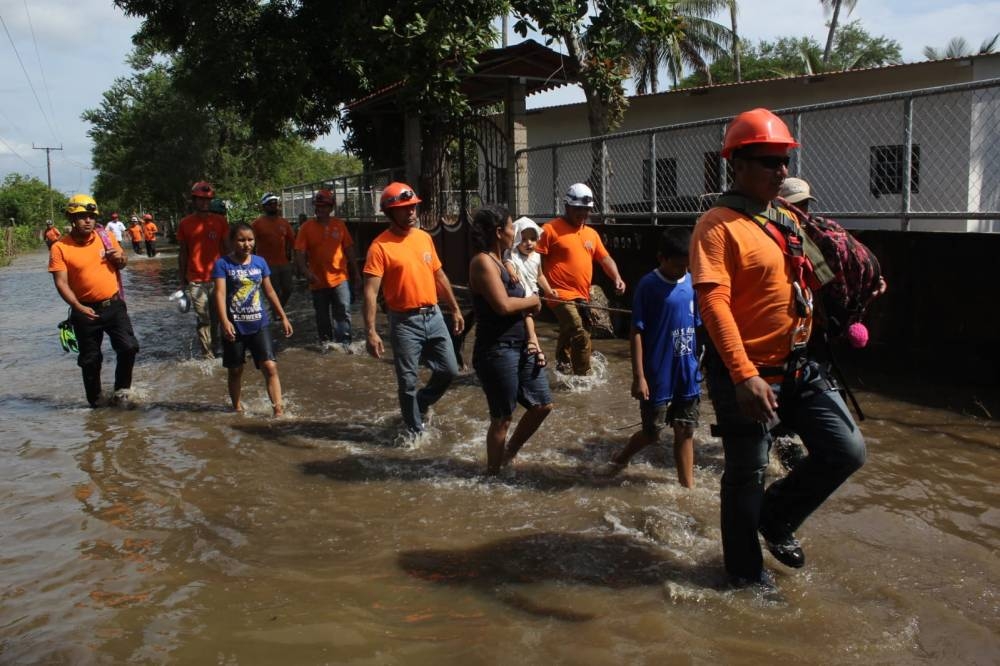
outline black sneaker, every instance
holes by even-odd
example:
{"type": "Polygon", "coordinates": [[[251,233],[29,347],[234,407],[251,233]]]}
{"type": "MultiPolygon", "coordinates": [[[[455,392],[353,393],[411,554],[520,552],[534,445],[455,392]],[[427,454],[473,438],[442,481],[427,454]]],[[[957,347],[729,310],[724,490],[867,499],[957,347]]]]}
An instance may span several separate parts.
{"type": "Polygon", "coordinates": [[[772,541],[765,536],[765,543],[770,553],[781,563],[791,568],[802,568],[805,563],[805,559],[804,552],[799,541],[793,535],[789,535],[782,539],[772,541]]]}

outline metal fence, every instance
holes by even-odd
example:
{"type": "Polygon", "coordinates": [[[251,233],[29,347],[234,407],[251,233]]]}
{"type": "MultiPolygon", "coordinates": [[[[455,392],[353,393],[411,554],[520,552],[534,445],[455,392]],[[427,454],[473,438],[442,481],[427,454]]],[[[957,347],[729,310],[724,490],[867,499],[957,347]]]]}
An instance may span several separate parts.
{"type": "Polygon", "coordinates": [[[391,182],[404,179],[404,168],[395,168],[337,177],[325,180],[284,187],[281,192],[282,215],[292,221],[302,216],[312,217],[314,213],[313,204],[313,194],[320,189],[329,189],[335,194],[336,208],[332,215],[348,219],[373,218],[378,214],[379,208],[378,203],[383,189],[391,182]]]}
{"type": "MultiPolygon", "coordinates": [[[[777,110],[802,146],[794,151],[788,173],[808,180],[817,199],[813,209],[833,217],[900,221],[899,229],[909,229],[911,220],[969,220],[962,230],[1000,230],[1000,78],[977,82],[777,110]]],[[[728,117],[533,147],[518,152],[519,172],[516,201],[521,203],[519,214],[546,218],[562,213],[562,195],[573,182],[590,182],[598,196],[600,217],[609,222],[687,218],[699,213],[713,194],[725,190],[729,179],[724,160],[718,155],[728,117]]]]}

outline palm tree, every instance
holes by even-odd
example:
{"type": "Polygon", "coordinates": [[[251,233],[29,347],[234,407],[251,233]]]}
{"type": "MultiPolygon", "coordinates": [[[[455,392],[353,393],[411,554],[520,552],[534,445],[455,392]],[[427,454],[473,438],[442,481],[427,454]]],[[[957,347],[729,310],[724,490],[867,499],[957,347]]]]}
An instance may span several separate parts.
{"type": "Polygon", "coordinates": [[[628,31],[622,37],[627,43],[632,42],[632,55],[627,59],[639,94],[650,92],[657,92],[659,67],[665,66],[674,84],[678,84],[684,67],[688,66],[705,74],[710,85],[711,76],[706,58],[715,58],[729,53],[725,45],[732,42],[734,34],[731,30],[709,18],[722,10],[728,9],[735,17],[736,0],[679,0],[674,10],[682,22],[682,31],[666,41],[653,40],[645,37],[637,39],[628,31]]]}
{"type": "Polygon", "coordinates": [[[734,74],[736,82],[742,82],[740,45],[737,26],[738,4],[736,0],[732,0],[729,4],[731,29],[732,35],[732,57],[734,65],[734,74]]]}
{"type": "Polygon", "coordinates": [[[996,33],[992,38],[984,40],[981,44],[978,53],[973,53],[970,48],[967,41],[961,37],[955,37],[950,40],[943,51],[931,46],[925,46],[923,50],[923,55],[929,60],[937,60],[951,58],[957,58],[991,53],[995,52],[997,45],[1000,40],[1000,33],[996,33]]]}
{"type": "Polygon", "coordinates": [[[827,39],[823,55],[823,65],[828,64],[832,50],[833,43],[842,7],[846,7],[848,16],[852,12],[859,0],[819,0],[825,11],[832,12],[827,39]]]}

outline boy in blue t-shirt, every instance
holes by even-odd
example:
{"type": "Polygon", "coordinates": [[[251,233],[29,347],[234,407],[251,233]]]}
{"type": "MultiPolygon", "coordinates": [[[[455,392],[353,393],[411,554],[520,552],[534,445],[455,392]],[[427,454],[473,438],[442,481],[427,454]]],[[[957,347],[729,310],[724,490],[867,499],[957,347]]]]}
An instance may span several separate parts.
{"type": "Polygon", "coordinates": [[[283,410],[280,381],[262,296],[266,297],[281,323],[286,337],[292,334],[292,327],[271,284],[269,266],[263,258],[253,254],[255,240],[253,228],[243,222],[231,227],[229,237],[231,252],[217,259],[213,267],[212,276],[215,282],[214,299],[223,335],[223,366],[228,370],[228,388],[234,411],[243,411],[241,400],[241,381],[246,352],[250,352],[256,366],[263,373],[267,390],[275,416],[282,416],[283,410]]]}
{"type": "Polygon", "coordinates": [[[611,460],[611,472],[620,471],[638,451],[658,441],[660,432],[668,421],[674,430],[674,456],[679,483],[686,488],[693,487],[694,429],[699,419],[699,396],[698,361],[695,331],[701,324],[690,275],[687,271],[691,230],[686,228],[671,228],[662,234],[658,249],[659,266],[640,280],[635,290],[630,335],[633,378],[631,395],[640,401],[642,429],[633,434],[625,448],[611,460]]]}

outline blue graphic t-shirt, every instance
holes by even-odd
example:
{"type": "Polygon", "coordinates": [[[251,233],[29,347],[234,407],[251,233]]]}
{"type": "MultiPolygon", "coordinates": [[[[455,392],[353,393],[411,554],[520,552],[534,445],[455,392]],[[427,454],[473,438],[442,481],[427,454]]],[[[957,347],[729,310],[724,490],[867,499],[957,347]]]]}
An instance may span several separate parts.
{"type": "Polygon", "coordinates": [[[239,334],[247,335],[256,333],[268,324],[269,319],[263,304],[262,279],[272,274],[265,260],[257,255],[251,255],[248,263],[241,264],[233,262],[229,256],[225,255],[216,260],[212,273],[212,278],[226,278],[226,294],[225,299],[228,315],[239,334]]]}
{"type": "Polygon", "coordinates": [[[639,281],[634,295],[632,323],[642,334],[643,352],[643,368],[650,392],[650,401],[655,404],[662,404],[671,400],[693,398],[700,393],[697,374],[697,359],[695,347],[695,328],[701,324],[690,272],[675,282],[666,278],[657,270],[653,270],[639,281]]]}

